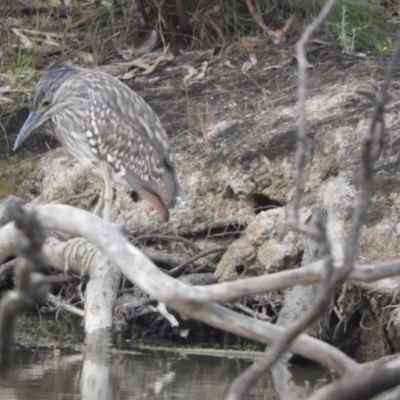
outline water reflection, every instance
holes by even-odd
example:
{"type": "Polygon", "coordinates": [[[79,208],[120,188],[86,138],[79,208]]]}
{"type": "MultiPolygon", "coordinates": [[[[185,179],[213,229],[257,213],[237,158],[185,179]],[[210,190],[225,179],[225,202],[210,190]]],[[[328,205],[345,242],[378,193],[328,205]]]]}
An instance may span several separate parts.
{"type": "MultiPolygon", "coordinates": [[[[184,399],[202,400],[207,399],[223,399],[230,382],[253,361],[251,357],[241,358],[235,356],[225,357],[206,355],[196,355],[157,351],[117,352],[110,354],[87,356],[69,351],[31,350],[19,350],[15,352],[13,368],[0,374],[0,400],[13,400],[81,399],[85,400],[184,399]]],[[[261,399],[265,400],[282,399],[306,399],[314,389],[324,383],[329,374],[325,369],[313,367],[289,368],[280,363],[274,370],[254,387],[248,399],[261,399]]]]}

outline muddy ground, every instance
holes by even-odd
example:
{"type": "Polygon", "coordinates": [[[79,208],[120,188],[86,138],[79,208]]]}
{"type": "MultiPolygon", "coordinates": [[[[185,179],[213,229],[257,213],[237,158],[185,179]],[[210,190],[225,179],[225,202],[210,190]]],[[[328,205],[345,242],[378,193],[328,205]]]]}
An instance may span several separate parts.
{"type": "MultiPolygon", "coordinates": [[[[145,235],[165,234],[185,237],[197,245],[197,252],[217,246],[225,246],[227,250],[201,258],[183,269],[183,275],[195,272],[210,273],[220,280],[229,280],[268,273],[300,266],[305,240],[285,227],[287,205],[291,200],[296,172],[294,164],[297,122],[297,66],[293,40],[277,46],[265,36],[246,38],[248,45],[234,41],[228,49],[200,51],[182,50],[176,53],[174,59],[158,67],[152,74],[139,76],[125,82],[148,102],[160,118],[175,150],[178,172],[187,196],[186,204],[174,210],[168,224],[161,222],[151,207],[123,189],[117,187],[112,219],[129,225],[133,240],[162,268],[171,269],[195,254],[196,250],[176,242],[152,238],[136,239],[145,235]],[[244,73],[243,64],[249,60],[249,45],[256,55],[258,63],[244,73]],[[189,66],[204,74],[188,78],[189,66]]],[[[356,189],[361,146],[368,126],[372,103],[360,91],[374,92],[379,88],[388,56],[384,54],[364,53],[345,54],[331,43],[314,43],[308,45],[308,133],[310,149],[309,165],[302,212],[306,212],[316,202],[319,188],[323,183],[338,176],[346,178],[356,189]]],[[[2,119],[7,135],[0,138],[1,171],[0,176],[0,196],[17,195],[31,203],[59,202],[93,210],[101,184],[60,148],[46,126],[30,136],[16,154],[9,149],[28,112],[24,106],[15,113],[3,106],[2,119]]],[[[397,281],[392,279],[378,285],[346,288],[345,321],[332,309],[325,338],[363,361],[399,350],[398,339],[399,320],[397,281]]],[[[400,227],[398,223],[399,193],[399,116],[400,100],[396,98],[387,107],[385,148],[377,168],[376,191],[367,218],[360,243],[359,261],[363,263],[392,260],[398,258],[400,227]]],[[[245,309],[276,320],[286,291],[244,300],[245,309]]],[[[177,337],[168,325],[156,318],[123,325],[129,334],[137,337],[138,326],[143,328],[140,338],[164,329],[165,337],[177,337]]],[[[227,339],[207,332],[202,335],[211,341],[227,339]]],[[[395,77],[391,88],[397,95],[399,80],[395,77]]],[[[197,322],[188,328],[198,332],[197,322]]]]}

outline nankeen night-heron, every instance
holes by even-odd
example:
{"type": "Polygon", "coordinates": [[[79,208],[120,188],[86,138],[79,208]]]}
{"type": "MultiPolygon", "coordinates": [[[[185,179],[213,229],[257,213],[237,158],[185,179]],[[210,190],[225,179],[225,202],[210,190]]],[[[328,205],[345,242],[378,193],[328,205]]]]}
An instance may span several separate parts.
{"type": "Polygon", "coordinates": [[[50,119],[55,135],[68,152],[89,170],[104,181],[103,197],[104,203],[104,218],[109,221],[113,194],[112,181],[134,190],[154,207],[166,222],[169,218],[169,209],[184,201],[185,196],[177,177],[172,149],[167,136],[158,118],[146,102],[137,94],[117,79],[103,72],[71,67],[55,67],[41,77],[30,95],[30,113],[14,143],[15,151],[32,130],[50,119]]]}

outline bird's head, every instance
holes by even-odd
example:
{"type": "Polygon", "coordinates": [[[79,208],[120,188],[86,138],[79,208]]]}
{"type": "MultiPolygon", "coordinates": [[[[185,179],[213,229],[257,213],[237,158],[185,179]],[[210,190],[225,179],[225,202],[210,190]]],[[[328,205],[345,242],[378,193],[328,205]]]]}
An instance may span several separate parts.
{"type": "Polygon", "coordinates": [[[42,76],[35,86],[30,96],[29,105],[30,113],[19,133],[15,141],[13,149],[15,151],[34,129],[38,127],[53,116],[62,104],[55,103],[55,94],[66,79],[79,71],[75,68],[71,67],[57,67],[52,69],[42,76]]]}

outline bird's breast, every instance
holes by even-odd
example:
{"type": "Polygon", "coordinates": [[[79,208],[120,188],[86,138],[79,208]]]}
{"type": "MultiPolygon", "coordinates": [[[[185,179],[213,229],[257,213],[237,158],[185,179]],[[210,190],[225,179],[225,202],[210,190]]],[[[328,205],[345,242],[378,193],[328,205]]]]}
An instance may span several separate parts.
{"type": "Polygon", "coordinates": [[[83,128],[79,128],[75,123],[69,123],[68,116],[61,113],[51,119],[53,129],[56,137],[69,154],[78,161],[86,168],[99,177],[103,179],[103,174],[100,167],[100,160],[98,156],[92,152],[84,133],[83,128]],[[67,126],[73,129],[66,129],[67,126]]]}

